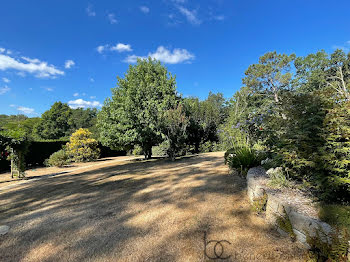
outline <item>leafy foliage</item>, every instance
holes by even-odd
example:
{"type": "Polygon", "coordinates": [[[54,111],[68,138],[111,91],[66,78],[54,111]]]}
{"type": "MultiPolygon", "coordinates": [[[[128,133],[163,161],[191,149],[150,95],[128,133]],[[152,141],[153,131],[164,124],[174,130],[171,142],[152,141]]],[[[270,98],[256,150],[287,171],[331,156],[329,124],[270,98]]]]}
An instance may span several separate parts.
{"type": "Polygon", "coordinates": [[[83,162],[92,161],[98,158],[100,153],[100,149],[98,147],[98,142],[94,139],[92,138],[92,134],[89,130],[81,128],[74,132],[70,138],[70,142],[67,143],[66,147],[66,151],[69,156],[73,161],[78,162],[83,162]]]}
{"type": "Polygon", "coordinates": [[[295,59],[295,55],[278,54],[275,50],[274,52],[269,52],[265,54],[259,58],[259,64],[254,64],[249,66],[245,73],[246,77],[243,80],[243,84],[257,92],[261,93],[273,98],[275,102],[279,102],[279,93],[285,89],[288,89],[291,81],[292,75],[290,72],[290,63],[295,59]]]}
{"type": "Polygon", "coordinates": [[[282,167],[275,167],[277,168],[272,168],[268,170],[267,170],[266,174],[268,175],[269,179],[269,186],[276,188],[287,187],[291,187],[291,183],[288,176],[284,173],[282,167]]]}
{"type": "Polygon", "coordinates": [[[25,130],[21,129],[17,129],[13,130],[2,130],[0,133],[0,147],[1,151],[9,152],[7,159],[11,161],[11,177],[17,176],[21,178],[25,177],[25,167],[26,169],[25,160],[25,154],[27,153],[28,147],[30,142],[25,132],[25,130]]]}
{"type": "Polygon", "coordinates": [[[69,157],[65,150],[63,149],[62,149],[58,151],[53,153],[45,162],[45,165],[50,166],[62,167],[68,164],[69,162],[69,157]]]}
{"type": "Polygon", "coordinates": [[[185,148],[186,136],[186,129],[188,124],[188,120],[183,112],[183,108],[180,103],[175,109],[170,109],[165,112],[162,118],[162,131],[166,138],[169,143],[169,147],[167,151],[168,156],[173,160],[175,160],[175,156],[179,154],[182,149],[185,148]]]}
{"type": "Polygon", "coordinates": [[[156,156],[164,157],[168,156],[168,155],[170,144],[168,140],[164,140],[163,142],[156,146],[153,146],[152,149],[152,154],[156,156]]]}
{"type": "Polygon", "coordinates": [[[176,103],[179,99],[176,93],[176,88],[175,77],[168,73],[167,69],[158,62],[150,58],[146,60],[139,59],[135,66],[130,66],[124,78],[118,77],[117,87],[112,90],[112,98],[106,100],[102,109],[99,113],[97,122],[100,134],[100,141],[105,145],[112,147],[126,146],[132,144],[140,145],[143,149],[146,159],[152,156],[152,146],[159,144],[163,140],[161,128],[161,119],[164,112],[175,107],[176,103]]]}
{"type": "Polygon", "coordinates": [[[350,232],[350,206],[348,205],[334,204],[330,204],[322,203],[319,208],[319,216],[321,220],[326,222],[329,224],[339,228],[347,228],[350,232]]]}
{"type": "Polygon", "coordinates": [[[323,133],[326,142],[323,148],[322,154],[322,158],[325,168],[328,172],[326,177],[321,180],[325,186],[333,186],[332,191],[328,190],[331,188],[324,188],[330,196],[335,193],[333,192],[339,190],[350,192],[350,100],[348,101],[340,101],[334,104],[325,117],[323,133]]]}
{"type": "Polygon", "coordinates": [[[308,233],[306,240],[311,248],[311,257],[316,261],[344,262],[348,261],[349,244],[350,238],[348,229],[338,230],[340,229],[334,231],[327,235],[321,228],[315,231],[315,235],[311,237],[308,233]]]}
{"type": "Polygon", "coordinates": [[[35,138],[41,139],[58,139],[67,138],[76,130],[80,128],[92,128],[95,126],[97,111],[96,109],[81,109],[83,108],[72,109],[65,103],[57,102],[52,105],[50,109],[43,113],[39,122],[35,124],[33,131],[35,138]]]}
{"type": "Polygon", "coordinates": [[[241,174],[246,174],[249,168],[260,165],[260,164],[262,157],[256,150],[251,147],[243,146],[245,147],[237,147],[230,149],[230,153],[228,154],[227,155],[226,159],[227,163],[230,168],[235,169],[241,170],[241,174]]]}
{"type": "Polygon", "coordinates": [[[41,119],[40,123],[37,124],[35,128],[35,132],[38,137],[45,139],[57,139],[63,137],[69,136],[70,132],[70,127],[68,123],[68,119],[72,116],[72,112],[68,105],[61,102],[55,102],[49,110],[43,113],[41,119]]]}
{"type": "MultiPolygon", "coordinates": [[[[220,126],[220,140],[226,148],[236,148],[238,144],[260,144],[267,153],[271,163],[282,167],[292,179],[301,181],[311,186],[312,192],[316,192],[318,196],[325,200],[336,201],[349,199],[350,165],[350,78],[350,56],[339,50],[329,55],[322,51],[302,57],[297,58],[293,55],[278,54],[274,52],[267,53],[260,58],[258,63],[250,66],[245,73],[244,86],[234,95],[229,104],[229,113],[225,123],[220,126]],[[292,65],[293,59],[294,61],[294,71],[292,65]]],[[[287,185],[287,179],[280,177],[275,181],[287,185]]]]}

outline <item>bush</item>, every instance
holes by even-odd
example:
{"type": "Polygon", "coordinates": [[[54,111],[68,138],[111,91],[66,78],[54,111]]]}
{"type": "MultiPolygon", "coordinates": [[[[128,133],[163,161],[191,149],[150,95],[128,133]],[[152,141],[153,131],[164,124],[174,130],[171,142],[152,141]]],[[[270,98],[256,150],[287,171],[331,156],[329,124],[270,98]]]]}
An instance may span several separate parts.
{"type": "Polygon", "coordinates": [[[68,142],[66,146],[67,150],[67,153],[71,159],[75,162],[85,162],[92,161],[99,158],[100,150],[98,147],[98,142],[94,139],[92,137],[92,133],[87,129],[80,128],[70,136],[70,142],[68,142]]]}
{"type": "Polygon", "coordinates": [[[132,153],[134,156],[143,155],[144,153],[142,147],[138,145],[135,145],[132,151],[132,153]]]}
{"type": "Polygon", "coordinates": [[[214,152],[221,151],[223,149],[223,145],[220,143],[209,141],[200,144],[199,148],[199,152],[203,153],[210,152],[214,152]]]}
{"type": "Polygon", "coordinates": [[[168,156],[168,153],[167,153],[169,149],[169,142],[170,141],[166,140],[164,141],[160,144],[157,146],[153,146],[152,149],[152,154],[156,156],[159,156],[163,157],[168,156]]]}
{"type": "Polygon", "coordinates": [[[243,175],[244,174],[248,171],[248,169],[255,166],[259,166],[262,158],[261,154],[257,151],[250,147],[236,147],[238,148],[233,148],[227,151],[225,155],[225,161],[229,166],[230,168],[234,169],[240,169],[243,175]]]}
{"type": "Polygon", "coordinates": [[[350,205],[322,204],[320,206],[319,215],[320,219],[336,227],[341,228],[346,228],[350,231],[350,205]]]}
{"type": "Polygon", "coordinates": [[[284,187],[290,187],[291,185],[291,183],[289,179],[285,174],[282,167],[278,167],[274,168],[270,168],[266,173],[269,177],[269,185],[273,187],[279,188],[284,187]]]}
{"type": "Polygon", "coordinates": [[[44,161],[46,162],[44,162],[46,166],[51,166],[62,167],[68,164],[69,162],[69,158],[65,150],[63,149],[60,150],[52,154],[49,158],[44,161]]]}

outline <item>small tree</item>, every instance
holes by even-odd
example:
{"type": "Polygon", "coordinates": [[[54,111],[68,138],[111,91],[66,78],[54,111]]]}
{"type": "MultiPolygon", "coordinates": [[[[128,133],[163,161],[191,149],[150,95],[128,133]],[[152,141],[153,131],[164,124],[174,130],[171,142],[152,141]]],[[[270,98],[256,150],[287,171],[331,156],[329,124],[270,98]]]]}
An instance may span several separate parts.
{"type": "Polygon", "coordinates": [[[174,109],[170,109],[165,112],[162,119],[163,125],[163,132],[168,140],[169,144],[168,154],[172,161],[174,161],[176,156],[180,151],[180,150],[184,148],[186,139],[186,129],[189,121],[183,111],[181,103],[174,109]]]}
{"type": "Polygon", "coordinates": [[[98,158],[100,153],[100,149],[98,147],[98,142],[94,139],[92,138],[92,134],[89,130],[81,128],[71,135],[70,140],[71,141],[66,144],[66,149],[68,154],[72,159],[73,161],[78,162],[83,162],[90,161],[94,160],[98,158]]]}

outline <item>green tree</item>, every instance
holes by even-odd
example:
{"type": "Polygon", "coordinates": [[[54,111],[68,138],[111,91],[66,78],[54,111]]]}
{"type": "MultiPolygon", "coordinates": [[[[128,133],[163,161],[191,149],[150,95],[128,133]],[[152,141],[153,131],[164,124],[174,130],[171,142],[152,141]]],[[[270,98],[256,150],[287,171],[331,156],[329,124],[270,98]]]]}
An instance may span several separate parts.
{"type": "Polygon", "coordinates": [[[172,161],[174,161],[176,156],[181,150],[185,148],[186,136],[186,129],[189,121],[183,111],[183,107],[180,103],[175,109],[170,109],[165,112],[162,118],[162,129],[163,133],[166,137],[169,142],[169,147],[167,152],[172,161]]]}
{"type": "Polygon", "coordinates": [[[226,104],[226,100],[221,93],[213,94],[215,93],[210,92],[208,96],[205,100],[201,101],[197,98],[192,97],[184,99],[184,109],[185,113],[189,120],[187,127],[187,131],[188,145],[193,146],[194,148],[194,152],[199,153],[200,145],[207,142],[211,144],[219,141],[218,134],[218,127],[224,122],[227,117],[228,113],[228,108],[226,104]]]}
{"type": "Polygon", "coordinates": [[[291,62],[295,59],[295,55],[278,54],[275,50],[274,52],[269,52],[265,54],[259,58],[259,63],[250,65],[245,72],[246,77],[242,80],[245,85],[250,88],[256,92],[272,97],[275,102],[278,103],[280,94],[283,90],[290,88],[291,81],[292,75],[290,71],[291,69],[291,62]]]}
{"type": "Polygon", "coordinates": [[[158,144],[163,140],[161,129],[161,117],[164,112],[174,107],[178,98],[176,91],[176,83],[175,79],[160,62],[150,59],[139,59],[136,65],[131,65],[123,78],[118,77],[117,87],[112,90],[112,98],[106,100],[101,110],[98,115],[97,123],[100,135],[100,141],[105,145],[115,148],[133,145],[141,145],[146,158],[150,158],[152,154],[152,146],[158,144]]]}
{"type": "Polygon", "coordinates": [[[85,128],[89,129],[92,133],[96,133],[97,131],[95,127],[96,123],[97,115],[97,109],[95,108],[89,108],[85,109],[81,108],[76,108],[78,109],[72,109],[72,113],[69,119],[68,118],[68,123],[70,127],[70,132],[72,133],[81,128],[85,128]]]}
{"type": "Polygon", "coordinates": [[[39,138],[46,139],[58,139],[64,137],[68,137],[71,132],[71,128],[68,122],[72,114],[72,109],[65,103],[59,102],[55,102],[50,109],[42,114],[41,121],[35,127],[35,133],[39,138]]]}
{"type": "Polygon", "coordinates": [[[193,152],[195,153],[199,153],[199,148],[204,136],[204,129],[202,123],[202,119],[200,102],[198,98],[190,97],[188,98],[184,98],[183,103],[184,111],[189,121],[188,122],[186,130],[187,138],[187,144],[191,147],[193,147],[193,152]]]}

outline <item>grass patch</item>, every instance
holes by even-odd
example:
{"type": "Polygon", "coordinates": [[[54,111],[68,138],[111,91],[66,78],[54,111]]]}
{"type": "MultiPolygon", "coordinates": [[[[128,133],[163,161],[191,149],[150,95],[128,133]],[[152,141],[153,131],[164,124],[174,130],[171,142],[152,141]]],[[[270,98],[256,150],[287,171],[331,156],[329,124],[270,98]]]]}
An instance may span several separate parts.
{"type": "Polygon", "coordinates": [[[321,205],[320,206],[319,215],[320,219],[330,224],[331,225],[342,228],[346,228],[350,231],[350,206],[348,205],[323,204],[321,205]]]}

